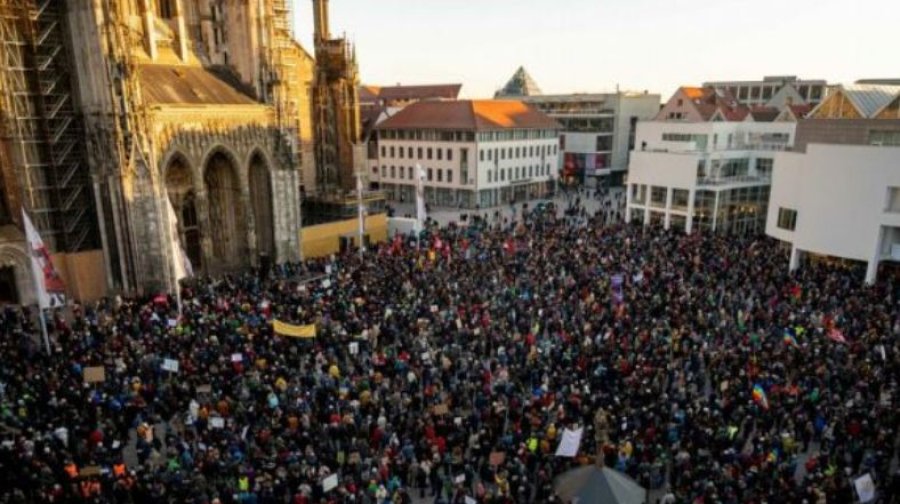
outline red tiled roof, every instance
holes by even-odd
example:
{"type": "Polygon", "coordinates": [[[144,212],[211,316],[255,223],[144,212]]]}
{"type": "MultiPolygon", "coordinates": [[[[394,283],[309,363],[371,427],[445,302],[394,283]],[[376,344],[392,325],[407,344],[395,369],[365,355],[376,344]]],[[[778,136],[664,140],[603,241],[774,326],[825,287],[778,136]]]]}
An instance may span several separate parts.
{"type": "Polygon", "coordinates": [[[728,90],[709,87],[704,88],[683,86],[679,90],[682,94],[690,100],[704,120],[708,121],[715,115],[717,111],[721,111],[722,114],[727,121],[741,121],[750,113],[749,109],[738,101],[728,90]]]}
{"type": "Polygon", "coordinates": [[[561,129],[561,124],[538,110],[520,101],[504,100],[463,100],[461,101],[424,101],[415,103],[405,108],[379,125],[377,129],[443,129],[466,130],[530,129],[561,129]]]}
{"type": "Polygon", "coordinates": [[[772,107],[767,107],[761,106],[752,108],[749,112],[755,122],[773,122],[780,114],[780,110],[776,108],[772,107]]]}

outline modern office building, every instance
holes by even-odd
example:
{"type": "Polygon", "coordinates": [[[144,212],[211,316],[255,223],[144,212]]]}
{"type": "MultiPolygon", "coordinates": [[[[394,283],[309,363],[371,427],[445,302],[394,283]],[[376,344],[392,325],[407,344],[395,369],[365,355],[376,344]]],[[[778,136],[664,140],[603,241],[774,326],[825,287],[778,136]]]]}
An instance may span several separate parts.
{"type": "Polygon", "coordinates": [[[784,105],[817,105],[828,95],[828,86],[827,81],[818,79],[810,80],[799,79],[795,76],[767,76],[759,81],[720,81],[706,82],[702,86],[727,91],[743,104],[752,107],[764,106],[781,109],[784,105]]]}
{"type": "Polygon", "coordinates": [[[542,112],[519,101],[462,100],[458,101],[421,101],[408,106],[377,126],[378,144],[378,161],[370,176],[392,200],[414,202],[416,187],[416,166],[420,165],[425,173],[425,194],[427,203],[444,206],[485,207],[543,196],[550,188],[552,179],[560,165],[559,136],[560,124],[542,112]]]}
{"type": "Polygon", "coordinates": [[[900,262],[900,86],[868,85],[836,86],[831,95],[812,112],[808,119],[798,123],[794,150],[776,154],[766,229],[767,234],[790,245],[792,251],[789,267],[794,270],[810,259],[825,257],[867,263],[865,282],[874,283],[880,270],[900,262]]]}
{"type": "Polygon", "coordinates": [[[638,121],[649,120],[656,116],[660,107],[660,95],[643,92],[618,92],[617,93],[522,96],[521,100],[536,107],[559,122],[563,129],[560,139],[560,145],[563,152],[563,161],[561,179],[565,181],[585,181],[594,176],[608,184],[621,184],[628,167],[629,153],[634,147],[636,129],[638,121]]]}
{"type": "Polygon", "coordinates": [[[727,90],[685,87],[678,90],[661,110],[656,121],[639,122],[637,126],[636,147],[632,153],[628,172],[626,221],[682,229],[686,232],[726,232],[751,233],[764,231],[774,154],[793,145],[796,122],[789,108],[779,113],[756,113],[736,100],[727,90]]]}

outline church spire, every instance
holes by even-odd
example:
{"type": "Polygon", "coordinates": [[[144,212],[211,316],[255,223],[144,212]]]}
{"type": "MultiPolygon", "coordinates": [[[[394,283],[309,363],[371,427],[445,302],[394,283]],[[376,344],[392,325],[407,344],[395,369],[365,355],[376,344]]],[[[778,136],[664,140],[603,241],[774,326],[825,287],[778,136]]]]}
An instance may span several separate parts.
{"type": "Polygon", "coordinates": [[[314,30],[314,38],[316,42],[330,39],[329,14],[329,0],[313,0],[314,30]]]}

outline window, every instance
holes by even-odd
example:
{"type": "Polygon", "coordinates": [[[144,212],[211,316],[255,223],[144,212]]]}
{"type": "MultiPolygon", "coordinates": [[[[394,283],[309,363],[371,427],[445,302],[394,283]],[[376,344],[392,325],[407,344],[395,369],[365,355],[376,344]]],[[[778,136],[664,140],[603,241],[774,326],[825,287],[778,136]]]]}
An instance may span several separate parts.
{"type": "Polygon", "coordinates": [[[887,212],[900,213],[900,187],[889,187],[888,190],[887,212]]]}
{"type": "Polygon", "coordinates": [[[770,158],[759,158],[756,162],[756,167],[757,175],[763,177],[771,177],[774,161],[774,160],[770,158]]]}
{"type": "Polygon", "coordinates": [[[492,170],[488,169],[490,170],[487,170],[487,181],[488,183],[492,183],[493,182],[492,177],[492,170]]]}
{"type": "Polygon", "coordinates": [[[673,209],[687,210],[689,199],[689,190],[685,189],[673,189],[672,206],[673,209]]]}
{"type": "Polygon", "coordinates": [[[506,158],[506,150],[504,149],[500,149],[500,158],[501,160],[505,160],[506,158]]]}
{"type": "Polygon", "coordinates": [[[404,179],[404,167],[400,166],[398,171],[399,179],[404,179]]]}
{"type": "Polygon", "coordinates": [[[413,149],[414,148],[410,147],[408,149],[408,157],[409,159],[413,159],[413,149]]]}
{"type": "Polygon", "coordinates": [[[665,207],[666,201],[666,196],[667,190],[665,187],[661,187],[653,186],[651,189],[651,205],[657,207],[665,207]]]}
{"type": "Polygon", "coordinates": [[[683,107],[683,99],[678,99],[677,102],[677,106],[679,107],[683,107]]]}
{"type": "Polygon", "coordinates": [[[760,87],[755,86],[751,88],[751,98],[755,100],[760,98],[760,87]]]}
{"type": "Polygon", "coordinates": [[[500,179],[501,181],[505,181],[506,179],[506,170],[502,169],[500,171],[500,179]]]}
{"type": "Polygon", "coordinates": [[[452,161],[453,159],[453,153],[452,149],[447,149],[447,159],[448,161],[452,161]]]}
{"type": "Polygon", "coordinates": [[[386,178],[387,174],[387,168],[384,164],[381,168],[381,176],[385,178],[386,178]]]}
{"type": "Polygon", "coordinates": [[[421,147],[420,146],[417,150],[417,159],[421,160],[422,158],[423,160],[423,148],[421,147]]]}
{"type": "Polygon", "coordinates": [[[391,146],[390,149],[390,157],[395,157],[395,147],[391,146]]]}
{"type": "Polygon", "coordinates": [[[697,178],[700,179],[706,178],[707,174],[706,167],[706,159],[702,159],[698,161],[697,170],[697,178]]]}
{"type": "Polygon", "coordinates": [[[433,172],[432,168],[428,168],[427,171],[427,181],[429,181],[429,182],[433,180],[433,172]]]}
{"type": "Polygon", "coordinates": [[[453,181],[453,171],[448,169],[447,172],[447,181],[448,183],[452,183],[453,181]]]}
{"type": "Polygon", "coordinates": [[[762,95],[763,99],[767,100],[771,99],[773,92],[773,88],[769,86],[765,86],[762,91],[762,95]]]}
{"type": "Polygon", "coordinates": [[[443,149],[438,148],[437,151],[437,160],[442,160],[443,158],[443,149]]]}
{"type": "Polygon", "coordinates": [[[427,158],[428,160],[432,160],[433,158],[433,152],[432,148],[427,148],[427,158]]]}
{"type": "Polygon", "coordinates": [[[386,157],[386,147],[382,145],[381,148],[381,157],[386,157]]]}
{"type": "Polygon", "coordinates": [[[395,166],[391,166],[390,169],[390,177],[392,178],[396,178],[396,168],[395,166]]]}
{"type": "Polygon", "coordinates": [[[443,170],[441,169],[437,169],[437,181],[439,182],[443,182],[443,170]]]}
{"type": "Polygon", "coordinates": [[[492,150],[488,149],[487,152],[487,157],[488,161],[493,161],[492,150]]]}
{"type": "Polygon", "coordinates": [[[900,130],[893,131],[887,130],[872,130],[869,134],[869,144],[875,146],[900,146],[900,130]]]}
{"type": "Polygon", "coordinates": [[[404,148],[402,147],[401,146],[398,150],[399,158],[404,158],[404,148]]]}
{"type": "Polygon", "coordinates": [[[511,147],[510,146],[507,150],[507,157],[510,159],[514,159],[513,156],[513,148],[511,147]]]}
{"type": "Polygon", "coordinates": [[[515,149],[515,158],[518,159],[521,157],[520,154],[520,149],[521,148],[517,147],[515,149]]]}
{"type": "Polygon", "coordinates": [[[411,166],[409,167],[408,168],[408,177],[411,181],[412,180],[414,179],[413,172],[414,168],[411,166]]]}
{"type": "Polygon", "coordinates": [[[534,148],[535,147],[531,146],[529,148],[529,157],[533,157],[534,155],[534,148]]]}
{"type": "Polygon", "coordinates": [[[530,178],[534,176],[534,166],[532,165],[528,167],[528,177],[530,178]]]}
{"type": "Polygon", "coordinates": [[[780,207],[778,213],[778,219],[777,226],[781,229],[790,231],[794,231],[796,227],[797,211],[792,209],[788,209],[780,207]]]}
{"type": "Polygon", "coordinates": [[[482,150],[479,150],[479,161],[482,161],[482,163],[485,159],[485,152],[482,148],[482,150]]]}
{"type": "Polygon", "coordinates": [[[612,151],[612,136],[596,136],[596,151],[601,152],[612,151]]]}

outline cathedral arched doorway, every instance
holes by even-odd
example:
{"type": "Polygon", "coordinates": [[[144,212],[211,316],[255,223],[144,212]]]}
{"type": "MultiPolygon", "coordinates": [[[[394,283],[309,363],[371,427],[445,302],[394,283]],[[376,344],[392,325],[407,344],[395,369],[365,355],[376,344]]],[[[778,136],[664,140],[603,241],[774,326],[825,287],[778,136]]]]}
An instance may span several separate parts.
{"type": "Polygon", "coordinates": [[[226,269],[234,269],[248,265],[247,248],[247,238],[245,212],[241,194],[241,188],[236,165],[231,157],[220,151],[213,154],[206,163],[204,181],[207,189],[209,214],[209,229],[212,246],[212,257],[216,265],[226,269]]]}
{"type": "Polygon", "coordinates": [[[182,246],[191,263],[193,269],[197,271],[201,270],[203,266],[201,233],[199,225],[193,176],[190,168],[182,156],[176,156],[169,164],[165,172],[166,192],[178,219],[179,232],[182,246]]]}
{"type": "Polygon", "coordinates": [[[273,262],[275,259],[275,247],[273,201],[272,187],[269,168],[263,156],[258,152],[251,158],[249,170],[249,183],[250,197],[254,218],[257,252],[262,260],[264,256],[273,262]]]}

